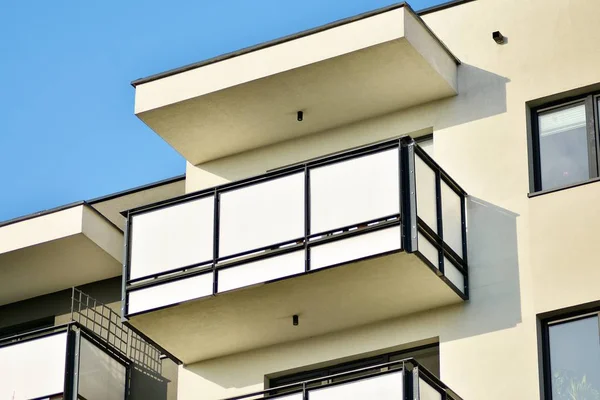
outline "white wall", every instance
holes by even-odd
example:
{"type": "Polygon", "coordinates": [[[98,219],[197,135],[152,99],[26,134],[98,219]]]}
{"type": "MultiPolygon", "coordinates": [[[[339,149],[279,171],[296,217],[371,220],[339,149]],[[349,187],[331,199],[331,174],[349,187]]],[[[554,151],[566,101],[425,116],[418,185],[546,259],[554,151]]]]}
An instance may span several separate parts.
{"type": "Polygon", "coordinates": [[[263,388],[265,375],[386,349],[431,338],[440,338],[441,378],[466,399],[539,399],[537,313],[598,300],[597,230],[600,220],[596,205],[599,194],[597,183],[532,199],[528,199],[529,181],[527,142],[527,101],[600,82],[600,45],[600,30],[596,29],[600,2],[579,0],[478,0],[427,15],[425,21],[463,63],[459,68],[459,96],[196,166],[188,165],[186,187],[189,191],[263,172],[269,169],[347,148],[409,133],[433,130],[435,137],[435,159],[472,196],[469,200],[470,301],[462,305],[415,315],[360,328],[181,367],[179,382],[180,399],[191,399],[201,392],[206,399],[220,398],[263,388]],[[491,36],[498,29],[509,39],[506,45],[496,45],[491,36]]]}

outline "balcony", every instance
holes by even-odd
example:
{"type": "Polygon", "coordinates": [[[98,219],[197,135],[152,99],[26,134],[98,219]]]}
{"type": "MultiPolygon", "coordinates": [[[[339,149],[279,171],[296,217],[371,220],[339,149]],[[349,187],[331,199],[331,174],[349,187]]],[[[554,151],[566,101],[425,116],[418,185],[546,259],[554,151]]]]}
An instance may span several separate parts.
{"type": "Polygon", "coordinates": [[[72,317],[71,321],[63,325],[0,339],[0,375],[2,379],[0,386],[0,399],[22,400],[41,399],[72,399],[107,400],[134,399],[165,400],[167,381],[160,376],[160,352],[126,327],[120,324],[120,318],[116,313],[81,292],[74,290],[72,317]]]}
{"type": "Polygon", "coordinates": [[[5,222],[0,225],[0,276],[2,276],[2,289],[0,293],[0,306],[101,280],[120,276],[122,269],[122,247],[123,235],[121,231],[102,215],[84,202],[80,202],[59,208],[5,222]]]}
{"type": "Polygon", "coordinates": [[[457,59],[407,4],[397,4],[219,57],[134,81],[136,115],[191,163],[195,165],[200,163],[385,114],[458,94],[457,59]],[[297,111],[304,111],[303,123],[297,123],[297,111]]]}
{"type": "Polygon", "coordinates": [[[464,301],[468,295],[465,193],[409,136],[350,151],[129,211],[128,216],[124,311],[129,323],[185,363],[335,331],[464,301]],[[300,317],[296,327],[292,323],[293,315],[300,317]]]}
{"type": "Polygon", "coordinates": [[[334,400],[341,399],[350,400],[367,399],[390,400],[461,400],[463,399],[413,359],[406,359],[368,367],[333,375],[327,376],[240,396],[232,397],[225,400],[252,400],[265,398],[283,400],[334,400]]]}

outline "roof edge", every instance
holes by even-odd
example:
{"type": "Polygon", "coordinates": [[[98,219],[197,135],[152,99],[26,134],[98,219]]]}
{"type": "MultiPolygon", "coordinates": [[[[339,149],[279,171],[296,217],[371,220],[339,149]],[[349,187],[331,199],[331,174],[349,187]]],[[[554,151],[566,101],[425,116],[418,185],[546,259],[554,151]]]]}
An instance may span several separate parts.
{"type": "Polygon", "coordinates": [[[94,204],[115,199],[121,197],[136,193],[141,191],[148,190],[161,186],[166,185],[180,181],[186,178],[186,174],[182,174],[169,178],[164,179],[158,181],[124,190],[94,198],[95,199],[86,200],[86,203],[90,205],[94,205],[94,204]]]}
{"type": "Polygon", "coordinates": [[[44,210],[28,214],[7,220],[0,223],[0,228],[3,227],[35,218],[58,212],[86,204],[86,201],[78,201],[76,202],[70,203],[49,209],[44,210]]]}
{"type": "Polygon", "coordinates": [[[86,206],[120,231],[122,230],[117,226],[104,215],[94,208],[93,205],[100,202],[114,199],[120,197],[161,186],[177,182],[185,179],[185,174],[184,174],[158,181],[118,192],[89,200],[82,200],[62,205],[48,209],[31,213],[3,221],[0,221],[0,228],[31,219],[62,211],[79,206],[86,206]]]}
{"type": "Polygon", "coordinates": [[[357,21],[400,8],[406,7],[416,17],[429,33],[433,35],[450,57],[460,66],[460,61],[420,18],[423,13],[429,13],[433,12],[474,0],[455,0],[450,2],[446,3],[426,9],[418,13],[414,11],[408,3],[404,2],[397,3],[384,7],[339,20],[323,25],[252,46],[244,48],[201,61],[165,71],[132,81],[131,84],[134,88],[140,85],[202,67],[253,52],[311,35],[341,26],[357,21]]]}
{"type": "Polygon", "coordinates": [[[418,13],[419,16],[426,15],[434,12],[441,11],[446,9],[464,4],[475,1],[477,0],[452,0],[438,5],[429,7],[421,10],[418,13]]]}
{"type": "Polygon", "coordinates": [[[131,84],[134,88],[138,85],[174,75],[239,56],[294,40],[303,37],[318,33],[386,12],[406,6],[407,2],[401,2],[349,17],[334,21],[330,23],[305,30],[251,46],[240,49],[201,61],[165,71],[132,81],[131,84]]]}

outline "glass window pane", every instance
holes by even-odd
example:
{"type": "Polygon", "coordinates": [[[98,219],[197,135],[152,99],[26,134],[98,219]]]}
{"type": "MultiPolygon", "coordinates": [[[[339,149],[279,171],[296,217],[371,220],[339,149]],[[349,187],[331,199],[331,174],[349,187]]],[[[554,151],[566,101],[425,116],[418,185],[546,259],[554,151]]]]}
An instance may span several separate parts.
{"type": "Polygon", "coordinates": [[[127,372],[125,367],[106,353],[97,347],[86,339],[81,336],[79,362],[79,377],[78,398],[83,398],[91,400],[121,400],[125,399],[125,395],[127,372]]]}
{"type": "Polygon", "coordinates": [[[583,181],[590,179],[588,157],[585,105],[581,103],[540,114],[538,118],[541,168],[542,189],[549,189],[583,181]]]}
{"type": "Polygon", "coordinates": [[[549,331],[551,376],[552,384],[552,396],[553,400],[572,399],[600,399],[600,360],[599,323],[597,315],[583,319],[550,326],[549,331]]]}
{"type": "Polygon", "coordinates": [[[225,192],[220,195],[219,249],[219,256],[222,257],[296,239],[304,236],[304,173],[298,173],[282,177],[225,192]]]}
{"type": "Polygon", "coordinates": [[[143,277],[177,268],[213,259],[214,207],[214,197],[212,196],[132,216],[131,245],[131,279],[143,277]]]}
{"type": "Polygon", "coordinates": [[[442,394],[435,389],[431,385],[421,378],[419,378],[419,400],[442,400],[442,394]]]}
{"type": "Polygon", "coordinates": [[[436,196],[436,176],[434,170],[429,167],[418,155],[415,155],[415,164],[417,207],[417,211],[418,217],[422,219],[433,231],[437,233],[437,219],[436,196]]]}
{"type": "Polygon", "coordinates": [[[399,213],[399,148],[392,149],[348,160],[310,169],[310,181],[311,233],[318,233],[399,213]]]}

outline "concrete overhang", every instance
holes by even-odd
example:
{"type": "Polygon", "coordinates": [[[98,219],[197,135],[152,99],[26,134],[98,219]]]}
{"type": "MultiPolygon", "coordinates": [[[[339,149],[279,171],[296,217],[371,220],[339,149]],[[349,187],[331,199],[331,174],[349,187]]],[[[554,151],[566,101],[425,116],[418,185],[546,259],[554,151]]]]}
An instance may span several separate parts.
{"type": "Polygon", "coordinates": [[[399,4],[340,21],[292,36],[203,62],[135,81],[135,114],[190,162],[196,164],[263,146],[451,96],[457,95],[457,67],[459,62],[407,4],[399,4]],[[304,121],[297,122],[297,111],[304,111],[304,121]]]}
{"type": "Polygon", "coordinates": [[[7,304],[104,279],[120,276],[122,270],[123,234],[117,227],[87,204],[82,202],[7,222],[0,226],[0,272],[2,287],[0,291],[0,305],[7,304]]]}

